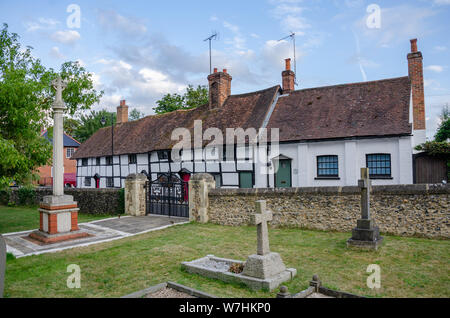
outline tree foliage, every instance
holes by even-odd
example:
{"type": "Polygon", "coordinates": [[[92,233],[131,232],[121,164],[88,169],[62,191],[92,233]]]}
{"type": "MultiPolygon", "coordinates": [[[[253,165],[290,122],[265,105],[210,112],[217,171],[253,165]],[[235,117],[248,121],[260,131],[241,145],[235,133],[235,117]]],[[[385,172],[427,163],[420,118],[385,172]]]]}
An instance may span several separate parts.
{"type": "Polygon", "coordinates": [[[129,115],[129,120],[132,121],[138,120],[144,117],[145,116],[144,113],[141,112],[136,109],[132,109],[129,115]]]}
{"type": "Polygon", "coordinates": [[[198,107],[207,104],[209,99],[208,90],[206,86],[199,86],[195,88],[191,85],[189,85],[186,90],[186,92],[182,95],[176,93],[172,94],[167,94],[161,99],[156,102],[158,106],[153,109],[156,114],[161,114],[170,112],[181,109],[190,109],[198,107]]]}
{"type": "Polygon", "coordinates": [[[88,114],[80,116],[79,127],[75,131],[73,137],[78,141],[82,143],[88,139],[96,132],[101,128],[111,126],[116,120],[116,114],[114,111],[113,113],[109,112],[105,109],[98,111],[92,111],[88,114]],[[102,124],[103,117],[105,121],[105,125],[102,124]]]}
{"type": "MultiPolygon", "coordinates": [[[[44,67],[40,60],[32,56],[32,47],[24,47],[20,44],[18,34],[8,32],[8,25],[4,24],[0,32],[0,187],[6,186],[13,180],[19,183],[30,181],[30,177],[37,167],[48,164],[52,155],[51,145],[44,138],[40,137],[41,128],[45,127],[51,117],[51,107],[55,93],[50,84],[59,74],[52,69],[44,67]]],[[[76,62],[67,62],[62,65],[59,73],[63,79],[68,80],[68,85],[63,94],[68,114],[74,115],[83,110],[89,109],[93,103],[98,102],[104,92],[97,92],[93,87],[92,75],[76,62]]]]}
{"type": "Polygon", "coordinates": [[[437,132],[435,136],[435,141],[440,142],[447,141],[450,137],[450,114],[448,105],[445,105],[441,113],[440,120],[441,118],[441,123],[437,130],[437,132]]]}
{"type": "Polygon", "coordinates": [[[419,151],[423,151],[428,153],[431,155],[445,155],[450,156],[450,143],[446,141],[441,142],[435,141],[429,141],[425,143],[417,146],[414,148],[419,151]]]}

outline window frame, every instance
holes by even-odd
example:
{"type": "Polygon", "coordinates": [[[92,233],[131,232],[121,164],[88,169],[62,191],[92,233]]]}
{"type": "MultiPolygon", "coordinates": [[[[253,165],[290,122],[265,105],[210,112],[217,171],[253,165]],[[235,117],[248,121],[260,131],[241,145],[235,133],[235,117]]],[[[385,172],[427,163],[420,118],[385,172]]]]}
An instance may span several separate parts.
{"type": "Polygon", "coordinates": [[[137,155],[135,154],[129,154],[128,157],[128,164],[137,164],[137,155]]]}
{"type": "MultiPolygon", "coordinates": [[[[369,153],[371,154],[366,154],[366,167],[369,168],[369,178],[372,179],[393,179],[392,176],[392,155],[389,153],[369,153]],[[388,168],[390,173],[388,174],[374,174],[373,175],[372,170],[369,166],[369,157],[372,156],[388,156],[389,160],[389,166],[387,167],[377,167],[380,169],[384,169],[388,168]]],[[[374,162],[386,162],[386,160],[374,160],[376,161],[371,161],[374,162]]]]}
{"type": "Polygon", "coordinates": [[[316,156],[316,173],[317,177],[314,179],[319,180],[340,180],[339,175],[339,156],[337,155],[318,155],[320,156],[316,156]],[[334,161],[324,162],[320,162],[321,157],[322,158],[336,158],[336,162],[337,166],[336,168],[321,168],[320,169],[319,164],[328,163],[334,163],[334,161]],[[338,174],[321,174],[320,171],[323,170],[331,170],[336,170],[338,174]]]}
{"type": "Polygon", "coordinates": [[[106,156],[105,160],[106,164],[107,165],[111,165],[112,167],[113,163],[113,156],[106,156]]]}
{"type": "Polygon", "coordinates": [[[85,167],[83,166],[87,166],[89,165],[88,158],[82,158],[81,161],[81,166],[85,167]]]}
{"type": "Polygon", "coordinates": [[[71,158],[75,153],[75,148],[71,147],[67,147],[69,148],[66,148],[66,158],[71,158]],[[69,151],[71,151],[71,155],[70,156],[68,155],[69,151]]]}
{"type": "Polygon", "coordinates": [[[84,186],[89,187],[91,187],[92,183],[91,181],[91,177],[85,177],[84,180],[84,186]]]}
{"type": "Polygon", "coordinates": [[[96,166],[100,166],[101,164],[101,157],[97,157],[96,160],[96,166]]]}
{"type": "Polygon", "coordinates": [[[112,177],[106,177],[105,184],[106,188],[112,188],[116,187],[114,185],[114,178],[112,177]]]}

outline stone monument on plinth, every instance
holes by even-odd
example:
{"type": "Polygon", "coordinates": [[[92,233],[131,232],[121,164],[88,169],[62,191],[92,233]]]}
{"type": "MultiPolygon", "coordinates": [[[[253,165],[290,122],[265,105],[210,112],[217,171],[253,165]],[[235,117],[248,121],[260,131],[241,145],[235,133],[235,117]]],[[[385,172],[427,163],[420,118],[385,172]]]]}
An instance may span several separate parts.
{"type": "Polygon", "coordinates": [[[352,237],[347,242],[347,246],[352,246],[364,248],[374,249],[376,250],[381,244],[384,238],[380,236],[379,229],[375,224],[373,219],[371,219],[370,212],[370,201],[371,183],[369,175],[369,168],[361,168],[361,179],[357,182],[361,190],[361,219],[357,220],[357,227],[352,230],[352,237]]]}
{"type": "Polygon", "coordinates": [[[0,235],[0,298],[3,298],[4,284],[5,279],[6,263],[6,244],[1,234],[0,235]]]}
{"type": "Polygon", "coordinates": [[[63,153],[63,113],[65,106],[62,97],[62,91],[66,88],[67,84],[59,77],[51,83],[56,91],[55,100],[53,104],[54,118],[53,141],[53,195],[49,196],[45,196],[40,204],[40,227],[38,231],[33,232],[28,236],[31,238],[47,244],[89,236],[88,234],[79,230],[78,225],[78,211],[77,202],[73,201],[73,196],[64,194],[64,184],[63,180],[64,176],[63,153]]]}

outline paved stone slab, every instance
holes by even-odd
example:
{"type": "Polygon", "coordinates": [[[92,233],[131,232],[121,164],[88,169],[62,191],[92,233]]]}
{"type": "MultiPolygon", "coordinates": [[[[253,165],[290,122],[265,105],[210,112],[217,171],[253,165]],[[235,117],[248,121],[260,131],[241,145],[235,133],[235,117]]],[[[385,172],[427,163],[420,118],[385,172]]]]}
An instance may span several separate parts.
{"type": "Polygon", "coordinates": [[[44,245],[33,242],[28,239],[28,235],[33,231],[28,231],[5,234],[3,235],[7,246],[7,251],[15,255],[15,257],[21,257],[59,251],[71,248],[86,246],[119,239],[169,227],[178,224],[187,223],[189,220],[182,218],[171,218],[160,216],[147,216],[143,217],[128,217],[114,218],[86,223],[78,224],[81,230],[91,235],[89,237],[71,240],[53,244],[44,245]]]}

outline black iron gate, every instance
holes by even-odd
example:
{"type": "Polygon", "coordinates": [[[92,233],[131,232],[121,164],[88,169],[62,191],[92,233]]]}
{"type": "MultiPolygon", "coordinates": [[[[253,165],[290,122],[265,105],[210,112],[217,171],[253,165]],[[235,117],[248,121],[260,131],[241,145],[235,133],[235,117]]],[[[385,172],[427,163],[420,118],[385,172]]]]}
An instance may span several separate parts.
{"type": "Polygon", "coordinates": [[[188,183],[182,180],[174,174],[160,174],[156,180],[152,181],[147,181],[146,186],[146,213],[154,215],[163,215],[177,217],[182,217],[189,218],[188,187],[188,183]]]}

